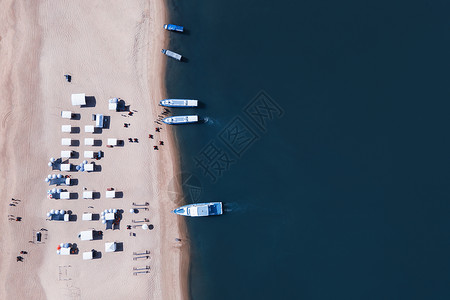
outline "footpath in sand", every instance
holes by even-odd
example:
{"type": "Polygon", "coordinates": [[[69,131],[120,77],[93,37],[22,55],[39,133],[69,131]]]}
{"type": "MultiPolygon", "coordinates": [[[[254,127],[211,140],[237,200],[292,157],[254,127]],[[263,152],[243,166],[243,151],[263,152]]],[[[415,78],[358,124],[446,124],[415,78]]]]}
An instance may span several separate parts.
{"type": "Polygon", "coordinates": [[[186,299],[187,265],[188,245],[175,239],[185,240],[185,229],[181,218],[169,213],[176,205],[167,192],[168,185],[178,174],[178,157],[169,127],[163,126],[160,132],[156,132],[154,121],[162,110],[157,104],[164,96],[164,57],[160,52],[166,41],[167,33],[162,30],[166,15],[163,1],[50,1],[28,2],[5,0],[0,3],[0,15],[3,21],[0,27],[0,95],[2,103],[0,107],[1,194],[0,279],[0,299],[186,299]],[[76,158],[68,160],[72,165],[79,165],[84,159],[84,151],[104,151],[104,157],[99,160],[86,159],[100,166],[97,172],[68,172],[52,171],[47,164],[50,157],[59,158],[62,150],[76,151],[76,158]],[[61,187],[72,193],[74,199],[66,200],[47,199],[47,190],[54,187],[44,182],[47,174],[72,175],[77,185],[61,187]],[[99,221],[82,221],[83,212],[99,213],[109,208],[123,210],[119,228],[109,229],[99,221]],[[85,132],[85,125],[94,125],[91,116],[94,112],[108,116],[107,128],[96,134],[85,132]],[[52,209],[70,210],[77,219],[70,222],[46,221],[46,213],[52,209]],[[133,115],[108,110],[108,99],[118,96],[128,104],[133,115]],[[56,253],[58,243],[77,243],[78,255],[63,256],[56,253]],[[79,231],[93,229],[104,232],[102,238],[92,241],[81,241],[77,236],[79,231]],[[87,93],[88,107],[71,106],[70,96],[74,93],[87,93]],[[92,249],[100,251],[99,259],[83,260],[82,253],[92,249]],[[118,242],[120,252],[105,253],[105,242],[118,242]],[[79,119],[61,119],[61,110],[70,110],[79,115],[79,119]],[[106,147],[108,137],[125,141],[122,147],[106,147]],[[98,199],[83,199],[84,188],[100,193],[98,199]],[[120,192],[121,197],[112,199],[105,198],[106,190],[111,187],[120,192]],[[101,141],[101,146],[87,146],[84,142],[85,137],[101,141]],[[148,210],[140,209],[138,214],[130,214],[130,209],[146,202],[148,210]],[[61,125],[72,125],[76,133],[61,133],[61,125]],[[61,138],[73,138],[75,146],[61,146],[61,138]],[[141,225],[145,223],[150,225],[151,230],[144,230],[139,227],[127,230],[127,225],[141,225]],[[44,228],[41,244],[36,242],[34,232],[44,228]],[[148,257],[134,260],[134,253],[149,252],[148,257]],[[21,250],[27,251],[22,262],[15,262],[21,250]],[[68,84],[62,76],[66,73],[72,74],[72,82],[68,84]],[[129,143],[128,138],[137,138],[138,142],[129,143]],[[134,273],[142,268],[149,273],[134,273]],[[17,217],[23,218],[20,222],[11,220],[17,217]],[[20,200],[12,203],[11,197],[20,200]],[[159,144],[159,150],[152,149],[159,144]],[[124,123],[130,124],[126,129],[124,123]]]}

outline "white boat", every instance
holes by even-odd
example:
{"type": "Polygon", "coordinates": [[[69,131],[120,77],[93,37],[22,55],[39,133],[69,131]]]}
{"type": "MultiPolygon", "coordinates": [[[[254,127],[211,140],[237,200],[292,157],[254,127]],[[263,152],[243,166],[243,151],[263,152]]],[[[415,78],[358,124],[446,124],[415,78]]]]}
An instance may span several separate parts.
{"type": "Polygon", "coordinates": [[[221,215],[223,213],[222,208],[222,202],[212,202],[208,203],[202,203],[185,205],[173,210],[173,213],[184,216],[198,217],[207,216],[221,215]]]}
{"type": "Polygon", "coordinates": [[[186,99],[164,99],[160,101],[160,105],[168,107],[197,107],[198,105],[198,100],[186,99]]]}
{"type": "Polygon", "coordinates": [[[170,125],[182,124],[197,123],[199,120],[197,115],[189,115],[187,116],[175,116],[169,117],[162,119],[162,123],[163,122],[170,125]]]}
{"type": "Polygon", "coordinates": [[[183,56],[179,54],[169,50],[164,49],[163,48],[161,52],[166,55],[179,61],[181,61],[182,57],[183,56]]]}

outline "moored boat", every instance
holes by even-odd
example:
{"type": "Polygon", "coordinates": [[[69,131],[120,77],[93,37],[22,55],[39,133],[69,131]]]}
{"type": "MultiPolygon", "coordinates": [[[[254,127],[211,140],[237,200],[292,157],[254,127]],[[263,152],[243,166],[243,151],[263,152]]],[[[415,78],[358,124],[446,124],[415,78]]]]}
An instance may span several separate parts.
{"type": "Polygon", "coordinates": [[[222,215],[223,212],[222,207],[222,202],[212,202],[208,203],[201,203],[185,205],[173,210],[173,213],[184,216],[197,217],[207,216],[222,215]]]}
{"type": "Polygon", "coordinates": [[[168,107],[197,107],[198,103],[198,100],[186,99],[164,99],[160,101],[160,105],[168,107]]]}
{"type": "Polygon", "coordinates": [[[166,55],[179,61],[181,61],[182,57],[183,56],[179,54],[169,50],[164,49],[163,48],[161,52],[166,55]]]}
{"type": "Polygon", "coordinates": [[[172,31],[183,32],[184,30],[183,26],[176,25],[172,24],[166,24],[164,25],[164,29],[165,29],[169,31],[172,31]]]}
{"type": "Polygon", "coordinates": [[[186,116],[175,116],[169,117],[162,119],[162,123],[163,122],[170,125],[183,124],[193,123],[197,123],[199,120],[197,115],[190,115],[186,116]]]}

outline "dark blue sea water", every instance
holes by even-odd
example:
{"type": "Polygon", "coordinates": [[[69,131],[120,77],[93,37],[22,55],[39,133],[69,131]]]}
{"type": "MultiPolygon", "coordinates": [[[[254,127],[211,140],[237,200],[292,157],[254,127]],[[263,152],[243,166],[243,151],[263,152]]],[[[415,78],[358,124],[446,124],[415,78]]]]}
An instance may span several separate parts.
{"type": "Polygon", "coordinates": [[[169,97],[200,99],[203,106],[196,110],[175,110],[176,114],[197,113],[206,119],[205,124],[177,127],[176,134],[181,150],[186,202],[223,201],[227,212],[221,217],[187,219],[192,249],[190,280],[190,296],[196,299],[450,299],[450,45],[450,1],[334,1],[328,0],[304,1],[168,0],[172,23],[184,25],[188,31],[184,34],[170,33],[170,49],[180,53],[188,59],[182,63],[170,60],[166,66],[169,97]]]}

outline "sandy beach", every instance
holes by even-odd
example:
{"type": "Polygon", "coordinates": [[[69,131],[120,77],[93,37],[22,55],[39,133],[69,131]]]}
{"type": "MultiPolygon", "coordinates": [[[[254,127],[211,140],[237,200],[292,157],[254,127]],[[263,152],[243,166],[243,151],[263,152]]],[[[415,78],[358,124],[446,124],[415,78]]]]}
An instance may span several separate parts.
{"type": "Polygon", "coordinates": [[[183,219],[172,214],[171,210],[177,205],[168,192],[168,186],[179,173],[179,165],[177,148],[169,127],[154,123],[163,110],[157,104],[165,95],[164,75],[166,57],[159,52],[167,43],[168,33],[161,29],[167,18],[164,1],[50,1],[28,2],[7,0],[0,2],[0,74],[1,120],[0,135],[1,167],[1,192],[0,279],[0,299],[188,299],[187,283],[189,248],[183,219]],[[53,171],[47,164],[50,157],[59,158],[62,150],[74,150],[78,156],[68,161],[76,166],[84,160],[83,151],[104,151],[104,157],[94,162],[99,168],[96,172],[69,172],[53,171]],[[78,184],[62,188],[72,193],[74,199],[66,200],[47,199],[47,190],[54,188],[44,181],[48,174],[70,175],[78,184]],[[99,214],[106,209],[116,209],[124,211],[118,229],[108,229],[99,221],[82,221],[82,214],[86,212],[99,214]],[[85,125],[94,125],[91,114],[103,114],[109,118],[108,126],[99,133],[85,133],[85,125]],[[46,221],[46,213],[52,209],[71,211],[76,222],[46,221]],[[122,98],[133,114],[108,110],[108,100],[114,97],[122,98]],[[76,243],[79,254],[63,256],[55,253],[59,243],[76,243]],[[80,231],[94,229],[103,232],[102,238],[94,241],[81,241],[77,236],[80,231]],[[73,93],[87,93],[88,107],[72,106],[70,98],[73,93]],[[83,260],[82,253],[92,249],[99,251],[101,257],[91,260],[83,260]],[[125,142],[122,147],[106,148],[107,138],[116,138],[125,142]],[[120,246],[117,252],[105,253],[105,242],[116,242],[120,246]],[[82,199],[84,189],[97,192],[100,197],[95,199],[82,199]],[[65,109],[79,115],[79,119],[63,119],[60,114],[65,109]],[[118,192],[119,198],[109,199],[105,197],[106,190],[112,187],[118,192]],[[61,125],[70,125],[80,131],[75,133],[61,133],[61,125]],[[101,146],[87,146],[84,142],[85,137],[101,141],[101,146]],[[71,137],[76,146],[61,146],[61,138],[71,137]],[[42,230],[42,242],[36,242],[35,232],[42,230]],[[71,74],[73,80],[69,83],[65,80],[63,74],[71,74]],[[150,231],[139,228],[143,223],[150,225],[150,231]],[[130,214],[130,208],[140,208],[138,213],[130,214]],[[19,254],[24,258],[23,262],[15,262],[19,254]],[[128,138],[137,138],[138,142],[129,143],[128,138]],[[137,226],[127,231],[127,225],[137,226]],[[155,127],[163,127],[157,133],[155,127]],[[130,124],[126,129],[124,123],[130,124]]]}

